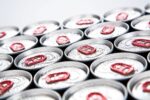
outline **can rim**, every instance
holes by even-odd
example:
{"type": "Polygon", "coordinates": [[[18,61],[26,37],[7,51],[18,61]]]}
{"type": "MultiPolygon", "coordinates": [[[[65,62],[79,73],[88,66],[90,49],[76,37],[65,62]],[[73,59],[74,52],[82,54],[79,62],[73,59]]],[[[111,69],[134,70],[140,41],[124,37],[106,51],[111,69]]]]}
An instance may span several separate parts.
{"type": "Polygon", "coordinates": [[[57,62],[61,60],[63,56],[63,51],[61,49],[54,47],[37,47],[32,49],[31,49],[24,52],[20,54],[15,58],[14,63],[15,66],[20,69],[31,71],[40,69],[42,68],[35,68],[31,69],[19,67],[18,64],[21,59],[33,53],[34,51],[34,53],[38,53],[44,50],[43,49],[45,50],[43,51],[49,50],[54,51],[60,54],[60,58],[55,62],[57,62]]]}
{"type": "Polygon", "coordinates": [[[124,85],[118,82],[113,80],[103,79],[93,79],[89,80],[79,83],[76,85],[70,88],[66,91],[65,92],[62,98],[62,100],[68,100],[66,99],[70,97],[67,95],[72,95],[72,94],[77,92],[79,90],[83,89],[87,87],[93,86],[94,84],[94,86],[97,85],[105,84],[106,85],[111,86],[118,89],[119,90],[124,94],[124,100],[126,100],[128,95],[127,91],[124,85]],[[122,89],[119,89],[119,85],[120,87],[122,89]]]}
{"type": "MultiPolygon", "coordinates": [[[[94,70],[97,66],[98,65],[103,62],[109,60],[114,58],[112,57],[117,58],[121,58],[121,56],[123,56],[127,58],[134,59],[140,61],[144,66],[143,65],[144,69],[140,72],[139,73],[140,73],[146,70],[148,65],[146,59],[142,56],[138,54],[123,52],[119,53],[115,53],[109,54],[101,58],[97,59],[93,62],[92,63],[90,66],[90,70],[92,74],[93,75],[98,78],[100,78],[107,79],[96,75],[94,72],[94,70]],[[118,55],[117,57],[115,56],[118,55]]],[[[121,81],[126,80],[132,77],[137,74],[139,74],[137,73],[135,74],[134,74],[124,78],[120,78],[114,79],[113,80],[121,81]]]]}
{"type": "MultiPolygon", "coordinates": [[[[83,40],[84,34],[81,30],[77,29],[62,29],[64,30],[59,30],[51,32],[42,36],[40,39],[40,44],[43,46],[47,46],[49,45],[44,45],[43,42],[51,36],[51,35],[59,33],[61,34],[63,32],[76,31],[77,31],[79,32],[74,34],[79,34],[81,36],[79,40],[77,41],[81,40],[82,38],[83,40]]],[[[74,42],[62,45],[54,46],[50,46],[53,47],[58,47],[62,48],[72,44],[76,42],[78,42],[76,41],[74,42]]]]}
{"type": "Polygon", "coordinates": [[[116,21],[111,21],[106,19],[106,17],[112,13],[116,12],[117,11],[128,9],[131,9],[137,11],[141,13],[139,16],[129,20],[121,21],[122,22],[130,22],[130,21],[139,17],[143,15],[144,14],[144,10],[141,9],[136,7],[118,7],[120,8],[116,8],[112,10],[110,10],[106,12],[105,12],[103,16],[104,16],[104,20],[110,22],[114,22],[116,21]]]}
{"type": "Polygon", "coordinates": [[[145,4],[145,11],[146,13],[150,13],[150,12],[147,12],[147,9],[150,9],[150,4],[149,2],[146,6],[145,4]]]}
{"type": "MultiPolygon", "coordinates": [[[[70,65],[70,64],[75,65],[77,64],[82,66],[72,66],[78,68],[79,68],[85,71],[83,72],[86,72],[86,76],[83,80],[82,78],[82,81],[79,82],[81,82],[87,79],[89,75],[90,71],[87,65],[83,63],[75,61],[62,61],[64,62],[60,62],[52,64],[44,68],[43,68],[37,72],[34,76],[34,83],[37,87],[42,88],[44,88],[37,83],[39,82],[37,82],[41,75],[43,75],[43,73],[54,70],[54,69],[63,68],[72,68],[70,65]]],[[[51,90],[63,90],[68,88],[72,86],[70,86],[69,87],[54,89],[51,90]]],[[[77,83],[79,83],[78,81],[77,83]]]]}
{"type": "Polygon", "coordinates": [[[18,97],[23,98],[24,94],[26,98],[26,96],[32,96],[32,93],[34,95],[38,95],[39,93],[43,94],[42,93],[45,94],[46,94],[47,91],[47,95],[51,96],[49,95],[51,95],[56,98],[58,98],[55,100],[61,100],[61,98],[60,93],[59,95],[56,91],[49,89],[45,89],[33,88],[35,89],[31,89],[29,90],[23,91],[14,95],[13,95],[6,100],[16,100],[16,98],[20,98],[18,97]],[[35,93],[35,91],[36,91],[36,92],[35,93]],[[45,93],[43,93],[43,92],[44,92],[45,93]]]}
{"type": "MultiPolygon", "coordinates": [[[[116,26],[122,26],[122,27],[125,27],[126,31],[123,34],[120,34],[122,35],[126,33],[129,31],[129,25],[127,23],[124,22],[104,22],[104,23],[99,23],[99,24],[93,25],[87,28],[86,30],[84,31],[84,33],[87,38],[94,39],[92,37],[89,37],[89,35],[88,34],[90,33],[91,30],[98,29],[99,27],[104,26],[106,24],[107,25],[108,24],[108,25],[111,24],[116,26]]],[[[115,36],[115,37],[110,37],[110,38],[102,38],[102,39],[114,39],[115,38],[118,37],[118,36],[115,36]]],[[[119,36],[120,36],[120,35],[119,36]]]]}
{"type": "MultiPolygon", "coordinates": [[[[59,22],[54,20],[42,20],[44,21],[40,21],[29,24],[25,26],[24,27],[22,30],[21,34],[23,35],[27,35],[28,34],[24,34],[26,31],[32,27],[37,26],[35,25],[46,23],[50,23],[54,24],[58,26],[56,29],[57,30],[61,28],[61,26],[59,22]]],[[[43,35],[38,35],[34,37],[40,37],[44,35],[42,34],[43,35]]],[[[33,35],[28,35],[30,36],[35,36],[33,35]]],[[[44,33],[46,34],[50,33],[48,32],[49,33],[44,33]]],[[[54,31],[55,31],[55,30],[54,29],[54,31]]]]}
{"type": "Polygon", "coordinates": [[[150,33],[149,35],[150,31],[132,31],[134,32],[130,32],[120,36],[115,39],[114,44],[115,48],[121,51],[129,52],[134,53],[144,53],[149,51],[150,50],[140,51],[131,51],[125,50],[121,48],[118,47],[119,42],[121,42],[121,40],[125,39],[131,37],[129,38],[136,36],[145,36],[150,35],[150,33]]]}
{"type": "Polygon", "coordinates": [[[135,25],[141,21],[144,20],[149,19],[150,21],[150,15],[146,15],[142,16],[138,18],[133,20],[130,24],[133,29],[140,31],[144,31],[144,30],[136,28],[135,25]]]}
{"type": "MultiPolygon", "coordinates": [[[[93,42],[97,42],[101,44],[107,45],[110,49],[110,50],[106,55],[112,52],[114,48],[113,44],[110,42],[110,41],[98,38],[96,39],[88,39],[77,42],[69,46],[65,49],[64,54],[67,59],[75,61],[86,62],[93,61],[94,59],[98,59],[96,58],[92,58],[88,60],[82,60],[74,59],[69,57],[68,54],[72,49],[78,47],[80,45],[87,44],[93,42]]],[[[101,55],[101,57],[102,57],[102,56],[101,55]]],[[[98,58],[99,58],[99,57],[98,56],[98,58]]]]}
{"type": "MultiPolygon", "coordinates": [[[[103,22],[102,21],[102,17],[96,14],[79,14],[81,15],[77,14],[79,15],[75,15],[68,18],[64,20],[62,25],[64,28],[71,29],[75,29],[73,28],[66,27],[66,25],[70,20],[78,18],[83,18],[89,16],[89,17],[93,17],[99,20],[97,23],[103,22]]],[[[80,29],[83,30],[81,29],[86,29],[87,27],[83,28],[78,28],[80,29]]],[[[94,24],[93,23],[93,25],[94,25],[94,24]]]]}

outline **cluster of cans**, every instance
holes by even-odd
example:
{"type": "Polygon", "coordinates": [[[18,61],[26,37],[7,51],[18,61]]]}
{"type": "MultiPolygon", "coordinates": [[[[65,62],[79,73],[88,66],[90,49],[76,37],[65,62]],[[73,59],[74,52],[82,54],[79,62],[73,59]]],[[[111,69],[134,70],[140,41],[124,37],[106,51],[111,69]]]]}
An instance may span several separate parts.
{"type": "Polygon", "coordinates": [[[91,14],[87,14],[74,16],[67,19],[63,23],[63,25],[56,21],[44,21],[28,25],[21,31],[16,26],[1,27],[0,30],[0,99],[3,100],[7,99],[8,100],[123,100],[132,99],[149,100],[150,96],[150,71],[148,66],[150,62],[150,39],[150,4],[145,6],[145,11],[138,8],[120,8],[109,11],[104,14],[103,18],[97,15],[91,14]]]}

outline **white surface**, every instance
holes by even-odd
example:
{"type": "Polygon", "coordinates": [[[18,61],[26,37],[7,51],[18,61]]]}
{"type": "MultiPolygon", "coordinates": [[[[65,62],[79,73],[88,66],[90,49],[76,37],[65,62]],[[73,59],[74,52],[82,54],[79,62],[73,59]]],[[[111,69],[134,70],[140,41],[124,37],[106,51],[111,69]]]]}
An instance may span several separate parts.
{"type": "Polygon", "coordinates": [[[24,26],[37,21],[48,20],[57,20],[61,22],[68,17],[75,15],[87,13],[94,13],[100,15],[101,15],[105,12],[111,9],[126,6],[133,6],[143,8],[147,4],[149,0],[0,0],[0,11],[1,15],[0,20],[0,26],[15,25],[20,27],[21,28],[24,26]]]}

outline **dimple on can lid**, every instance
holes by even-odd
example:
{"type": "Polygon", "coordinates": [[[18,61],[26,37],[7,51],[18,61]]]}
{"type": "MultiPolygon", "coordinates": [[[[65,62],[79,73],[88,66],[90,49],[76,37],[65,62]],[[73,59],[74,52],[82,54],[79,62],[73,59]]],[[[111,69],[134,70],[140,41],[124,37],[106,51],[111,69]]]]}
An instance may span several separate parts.
{"type": "Polygon", "coordinates": [[[146,71],[147,66],[147,62],[145,58],[140,55],[132,53],[127,53],[123,52],[125,53],[117,53],[109,54],[101,58],[96,60],[91,64],[90,69],[91,73],[96,77],[101,78],[108,79],[121,80],[119,81],[126,80],[132,77],[136,74],[143,72],[145,69],[146,71]]]}
{"type": "Polygon", "coordinates": [[[117,8],[109,11],[104,14],[104,20],[107,21],[119,21],[128,22],[134,19],[139,17],[144,14],[144,11],[139,8],[133,7],[125,7],[121,8],[117,8]]]}
{"type": "Polygon", "coordinates": [[[150,71],[146,71],[144,72],[136,75],[131,79],[130,79],[127,85],[127,88],[129,93],[134,99],[141,100],[149,100],[150,96],[149,94],[150,92],[149,86],[150,84],[150,71]]]}
{"type": "Polygon", "coordinates": [[[131,22],[131,27],[136,30],[142,30],[140,31],[144,30],[142,31],[146,30],[150,30],[150,15],[144,15],[146,16],[142,16],[136,19],[131,22]]]}
{"type": "Polygon", "coordinates": [[[12,66],[13,62],[13,57],[9,55],[4,54],[0,54],[0,72],[8,69],[12,66]]]}
{"type": "Polygon", "coordinates": [[[61,62],[50,65],[49,66],[42,69],[35,74],[34,79],[34,83],[35,83],[37,87],[45,88],[49,88],[55,90],[63,90],[70,87],[87,79],[89,74],[89,70],[88,66],[80,62],[70,61],[63,61],[65,62],[61,62]]]}
{"type": "Polygon", "coordinates": [[[74,16],[71,17],[66,19],[63,23],[63,27],[66,28],[72,28],[70,29],[75,28],[82,29],[83,30],[92,25],[97,24],[95,23],[100,23],[102,21],[100,17],[100,16],[93,14],[83,14],[74,16]]]}
{"type": "Polygon", "coordinates": [[[85,40],[78,42],[77,42],[71,45],[65,49],[64,53],[67,58],[71,60],[86,62],[91,61],[93,60],[101,57],[112,52],[113,50],[113,45],[110,41],[106,40],[98,39],[87,39],[89,40],[85,40]]]}
{"type": "Polygon", "coordinates": [[[40,38],[40,44],[44,46],[48,46],[61,47],[65,47],[69,45],[82,39],[84,35],[82,31],[78,29],[62,29],[64,30],[55,31],[45,35],[40,38]]]}
{"type": "Polygon", "coordinates": [[[126,100],[128,95],[127,91],[125,87],[125,86],[118,82],[112,80],[98,79],[92,79],[94,80],[89,80],[78,84],[68,89],[64,94],[62,100],[90,100],[94,98],[94,99],[99,100],[99,99],[104,100],[126,100]]]}
{"type": "Polygon", "coordinates": [[[1,86],[0,93],[0,99],[1,99],[3,100],[12,95],[22,91],[27,88],[29,88],[27,87],[31,84],[32,80],[32,76],[29,72],[21,70],[10,70],[8,71],[4,71],[0,73],[0,88],[1,86]]]}
{"type": "Polygon", "coordinates": [[[85,32],[84,32],[86,37],[91,38],[96,38],[109,39],[113,39],[127,32],[128,32],[129,28],[128,24],[127,24],[123,22],[105,22],[103,23],[97,24],[90,27],[85,30],[85,32]]]}
{"type": "Polygon", "coordinates": [[[32,48],[33,47],[37,44],[38,40],[37,38],[33,36],[21,35],[19,36],[14,37],[4,40],[0,41],[0,53],[13,55],[18,54],[22,52],[32,48]]]}
{"type": "Polygon", "coordinates": [[[135,32],[131,32],[118,37],[114,42],[114,46],[118,49],[122,51],[132,52],[137,53],[144,53],[150,51],[150,31],[133,31],[135,32]]]}
{"type": "Polygon", "coordinates": [[[16,67],[21,69],[28,70],[36,70],[47,66],[51,64],[59,61],[63,56],[63,51],[61,49],[53,47],[37,47],[39,48],[35,48],[22,53],[15,58],[14,63],[16,67]]]}
{"type": "Polygon", "coordinates": [[[18,27],[14,26],[6,26],[4,27],[0,27],[0,40],[2,40],[6,39],[11,38],[21,33],[20,32],[20,31],[18,27]]]}
{"type": "Polygon", "coordinates": [[[145,7],[145,11],[146,13],[150,14],[150,3],[148,3],[145,7]]]}
{"type": "Polygon", "coordinates": [[[60,22],[54,21],[50,20],[52,21],[42,21],[35,23],[32,24],[25,27],[24,28],[22,31],[22,34],[33,36],[37,36],[38,37],[53,31],[60,29],[61,27],[59,23],[60,22]]]}
{"type": "Polygon", "coordinates": [[[61,100],[61,96],[56,92],[52,90],[48,89],[41,89],[35,88],[37,89],[32,89],[21,92],[14,95],[8,98],[7,100],[61,100]]]}

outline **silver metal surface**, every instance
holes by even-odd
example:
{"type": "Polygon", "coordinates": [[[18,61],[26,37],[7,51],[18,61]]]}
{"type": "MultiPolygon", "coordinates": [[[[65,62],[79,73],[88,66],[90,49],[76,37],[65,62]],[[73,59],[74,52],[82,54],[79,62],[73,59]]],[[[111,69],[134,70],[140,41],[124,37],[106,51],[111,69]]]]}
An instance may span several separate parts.
{"type": "Polygon", "coordinates": [[[64,30],[55,31],[45,35],[40,38],[40,44],[44,46],[50,46],[61,47],[65,47],[72,44],[73,43],[78,41],[82,39],[84,35],[82,31],[78,29],[62,29],[64,30]],[[57,36],[62,36],[63,35],[67,36],[70,40],[70,43],[65,44],[61,45],[59,45],[56,43],[56,40],[52,42],[54,43],[52,44],[53,43],[49,43],[49,45],[44,44],[45,41],[49,39],[53,40],[52,39],[52,38],[56,38],[53,36],[59,37],[57,36]],[[79,38],[74,37],[73,34],[80,36],[79,37],[79,38]],[[57,44],[57,45],[53,45],[55,44],[57,44]]]}
{"type": "Polygon", "coordinates": [[[146,13],[150,14],[150,3],[148,3],[145,7],[145,11],[146,13]]]}
{"type": "MultiPolygon", "coordinates": [[[[125,53],[115,53],[109,54],[101,58],[96,60],[91,64],[90,69],[91,72],[95,77],[100,78],[105,78],[105,76],[100,75],[96,74],[95,71],[98,66],[100,67],[99,65],[105,62],[110,61],[117,59],[130,59],[135,60],[141,63],[143,66],[142,70],[137,68],[140,68],[136,66],[134,66],[135,68],[133,69],[137,72],[126,76],[118,75],[121,77],[119,78],[117,74],[107,72],[106,69],[107,68],[103,68],[104,70],[104,74],[106,71],[106,74],[104,75],[112,75],[110,76],[114,75],[114,80],[119,80],[123,81],[121,80],[126,80],[132,77],[136,74],[140,73],[147,69],[147,64],[148,66],[146,59],[140,55],[132,53],[127,53],[123,52],[125,53]]],[[[124,60],[123,60],[124,62],[126,61],[124,60]]],[[[105,67],[106,67],[107,66],[102,66],[105,67]]],[[[112,78],[107,78],[110,79],[112,78]]],[[[132,64],[134,64],[133,62],[132,64]]]]}
{"type": "MultiPolygon", "coordinates": [[[[109,39],[113,39],[119,36],[120,35],[124,34],[129,31],[129,25],[123,22],[105,22],[103,23],[97,24],[90,27],[85,30],[84,33],[87,38],[92,38],[94,37],[90,37],[89,34],[93,31],[97,29],[101,28],[106,25],[112,25],[116,27],[121,27],[125,29],[127,31],[124,31],[124,32],[120,34],[121,33],[120,32],[116,30],[116,33],[119,33],[119,35],[113,36],[116,34],[112,35],[114,34],[112,32],[111,35],[106,35],[105,34],[106,38],[103,38],[99,36],[99,37],[96,38],[109,39]],[[108,37],[107,38],[107,36],[108,36],[108,37]]],[[[96,33],[99,34],[101,33],[96,33]]]]}

